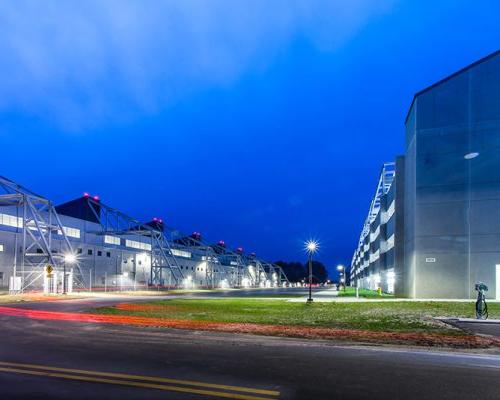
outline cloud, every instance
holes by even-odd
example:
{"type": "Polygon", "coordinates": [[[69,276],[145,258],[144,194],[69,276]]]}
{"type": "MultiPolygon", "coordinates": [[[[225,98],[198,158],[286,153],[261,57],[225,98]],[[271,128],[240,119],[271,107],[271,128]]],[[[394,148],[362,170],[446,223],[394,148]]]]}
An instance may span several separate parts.
{"type": "Polygon", "coordinates": [[[51,121],[64,129],[76,131],[97,125],[108,119],[133,119],[137,115],[152,114],[194,92],[209,87],[230,85],[248,70],[264,68],[273,61],[293,38],[299,35],[307,38],[322,51],[333,51],[345,43],[372,19],[389,10],[395,0],[205,0],[189,0],[167,1],[140,0],[34,1],[7,0],[0,3],[0,51],[2,55],[0,63],[0,111],[17,112],[51,121]]]}

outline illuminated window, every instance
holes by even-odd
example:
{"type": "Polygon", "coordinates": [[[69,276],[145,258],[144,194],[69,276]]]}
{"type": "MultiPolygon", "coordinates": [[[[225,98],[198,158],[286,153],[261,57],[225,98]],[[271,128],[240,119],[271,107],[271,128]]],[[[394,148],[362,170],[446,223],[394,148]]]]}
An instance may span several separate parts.
{"type": "Polygon", "coordinates": [[[3,252],[4,250],[4,245],[2,244],[0,244],[0,252],[3,252]]]}
{"type": "Polygon", "coordinates": [[[131,240],[126,240],[126,247],[129,247],[142,250],[151,251],[151,245],[147,243],[140,242],[131,240]]]}
{"type": "MultiPolygon", "coordinates": [[[[66,236],[76,238],[80,238],[80,230],[75,228],[68,227],[64,227],[63,225],[63,230],[66,236]]],[[[56,232],[60,235],[62,235],[61,229],[56,232]]]]}
{"type": "Polygon", "coordinates": [[[182,250],[176,249],[171,249],[171,254],[178,257],[191,258],[192,256],[192,254],[190,252],[182,250]]]}
{"type": "Polygon", "coordinates": [[[105,235],[104,238],[104,242],[107,244],[120,245],[120,238],[113,236],[109,235],[105,235]]]}
{"type": "Polygon", "coordinates": [[[18,228],[22,228],[23,226],[23,220],[24,219],[13,216],[6,214],[0,214],[0,224],[3,225],[18,228]]]}

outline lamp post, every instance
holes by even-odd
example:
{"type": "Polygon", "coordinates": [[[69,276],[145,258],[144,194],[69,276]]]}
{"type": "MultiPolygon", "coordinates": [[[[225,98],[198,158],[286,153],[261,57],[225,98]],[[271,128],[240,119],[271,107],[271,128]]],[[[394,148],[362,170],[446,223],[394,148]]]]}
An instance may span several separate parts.
{"type": "Polygon", "coordinates": [[[309,256],[308,262],[309,266],[309,296],[307,300],[307,302],[311,302],[313,301],[312,294],[312,276],[313,278],[312,269],[312,259],[313,253],[317,250],[318,246],[317,242],[313,240],[310,240],[305,243],[306,250],[309,256]]]}
{"type": "Polygon", "coordinates": [[[64,256],[63,269],[63,294],[67,294],[66,272],[66,263],[71,264],[75,263],[76,261],[76,256],[73,254],[69,253],[64,256]]]}
{"type": "Polygon", "coordinates": [[[346,289],[345,280],[345,267],[343,265],[339,265],[338,264],[337,269],[340,273],[341,277],[340,283],[342,283],[343,287],[343,291],[347,290],[346,289]]]}

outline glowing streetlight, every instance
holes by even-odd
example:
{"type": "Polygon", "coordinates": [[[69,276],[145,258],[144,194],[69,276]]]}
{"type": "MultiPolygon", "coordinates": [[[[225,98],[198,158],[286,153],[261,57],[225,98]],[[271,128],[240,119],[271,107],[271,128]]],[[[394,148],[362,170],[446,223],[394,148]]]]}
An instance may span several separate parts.
{"type": "Polygon", "coordinates": [[[305,244],[306,251],[310,254],[315,252],[318,248],[318,242],[314,240],[308,240],[305,244]]]}
{"type": "Polygon", "coordinates": [[[67,294],[67,284],[66,267],[66,263],[70,264],[74,264],[75,263],[77,259],[75,255],[71,253],[69,253],[64,255],[63,270],[63,294],[67,294]]]}
{"type": "Polygon", "coordinates": [[[307,300],[308,302],[312,302],[313,301],[312,294],[312,276],[313,278],[312,269],[312,255],[316,252],[319,247],[319,245],[317,241],[310,239],[312,240],[308,240],[305,244],[305,248],[309,256],[309,296],[307,300]]]}
{"type": "Polygon", "coordinates": [[[339,265],[338,264],[337,269],[340,273],[340,283],[342,283],[344,292],[346,290],[345,279],[345,267],[343,265],[339,265]]]}

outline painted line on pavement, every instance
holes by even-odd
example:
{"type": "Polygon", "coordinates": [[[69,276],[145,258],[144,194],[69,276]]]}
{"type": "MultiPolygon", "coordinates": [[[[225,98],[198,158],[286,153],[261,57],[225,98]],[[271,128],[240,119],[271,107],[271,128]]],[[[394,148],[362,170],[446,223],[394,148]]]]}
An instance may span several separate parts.
{"type": "Polygon", "coordinates": [[[191,381],[187,381],[165,378],[104,372],[61,368],[48,366],[5,362],[0,362],[0,372],[15,373],[83,381],[101,383],[130,386],[188,393],[224,398],[246,400],[265,400],[276,399],[271,396],[279,396],[281,392],[261,389],[257,389],[235,386],[214,384],[191,381]],[[226,390],[236,392],[241,392],[272,397],[262,397],[251,395],[237,393],[223,392],[206,389],[215,389],[226,390]],[[185,386],[196,386],[204,389],[199,389],[187,387],[166,385],[161,383],[172,383],[185,386]]]}

